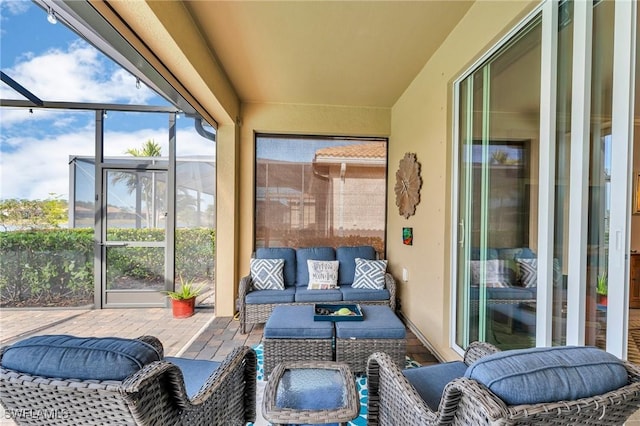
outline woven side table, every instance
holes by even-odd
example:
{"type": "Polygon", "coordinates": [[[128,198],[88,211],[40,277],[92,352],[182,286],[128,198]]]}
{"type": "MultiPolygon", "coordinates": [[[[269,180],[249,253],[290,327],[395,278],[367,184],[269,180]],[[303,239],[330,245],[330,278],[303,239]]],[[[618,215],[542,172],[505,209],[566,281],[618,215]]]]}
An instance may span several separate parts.
{"type": "Polygon", "coordinates": [[[322,424],[339,422],[344,425],[358,416],[360,408],[359,400],[354,378],[352,372],[346,364],[327,361],[311,362],[300,361],[279,363],[274,369],[265,389],[262,408],[264,418],[275,425],[288,424],[322,424]]]}
{"type": "Polygon", "coordinates": [[[364,321],[335,322],[336,341],[335,345],[336,355],[336,361],[347,363],[354,373],[366,372],[367,358],[374,352],[387,352],[402,370],[404,366],[406,353],[406,329],[402,322],[388,306],[370,306],[362,305],[364,321]]]}
{"type": "Polygon", "coordinates": [[[313,317],[314,305],[280,305],[275,307],[264,328],[263,339],[264,373],[268,376],[278,363],[286,361],[332,361],[334,356],[333,349],[334,328],[332,322],[314,321],[313,317]]]}

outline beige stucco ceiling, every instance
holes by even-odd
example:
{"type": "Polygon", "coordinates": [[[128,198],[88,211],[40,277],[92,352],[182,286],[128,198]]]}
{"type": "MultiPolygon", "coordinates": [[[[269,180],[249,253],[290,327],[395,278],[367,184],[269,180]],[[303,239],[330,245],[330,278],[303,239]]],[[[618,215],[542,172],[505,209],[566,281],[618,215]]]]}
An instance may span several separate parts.
{"type": "Polygon", "coordinates": [[[193,20],[217,57],[242,102],[263,102],[380,107],[387,108],[394,104],[438,47],[467,11],[474,1],[200,1],[185,1],[193,20]]]}

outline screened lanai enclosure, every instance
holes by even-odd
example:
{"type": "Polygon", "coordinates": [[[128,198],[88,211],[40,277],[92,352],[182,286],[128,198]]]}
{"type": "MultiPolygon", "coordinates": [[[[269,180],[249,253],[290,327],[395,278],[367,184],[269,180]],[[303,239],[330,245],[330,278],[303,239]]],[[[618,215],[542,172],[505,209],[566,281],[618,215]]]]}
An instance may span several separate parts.
{"type": "MultiPolygon", "coordinates": [[[[18,65],[3,69],[0,101],[2,118],[2,184],[0,195],[0,306],[31,306],[160,307],[169,306],[165,291],[178,289],[185,281],[205,288],[197,304],[212,306],[214,298],[215,254],[216,160],[215,127],[204,121],[190,105],[142,59],[121,46],[119,53],[111,46],[119,42],[117,33],[94,23],[91,33],[73,34],[64,26],[73,23],[74,32],[81,28],[83,11],[71,9],[86,7],[78,2],[56,12],[56,29],[72,40],[66,46],[47,51],[43,56],[55,54],[78,61],[75,66],[87,66],[82,61],[91,58],[91,73],[103,72],[107,75],[92,75],[94,86],[89,90],[71,88],[67,84],[86,84],[82,75],[58,76],[62,90],[46,90],[24,71],[32,65],[27,54],[15,60],[18,65]]],[[[37,11],[46,19],[45,11],[37,11]]]]}

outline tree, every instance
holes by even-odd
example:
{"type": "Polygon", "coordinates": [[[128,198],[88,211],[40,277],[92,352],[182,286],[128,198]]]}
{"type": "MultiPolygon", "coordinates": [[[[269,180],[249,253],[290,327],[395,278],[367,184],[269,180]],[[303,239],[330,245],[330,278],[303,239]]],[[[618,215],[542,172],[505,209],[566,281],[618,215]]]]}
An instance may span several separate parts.
{"type": "Polygon", "coordinates": [[[5,230],[19,230],[36,229],[57,228],[68,220],[68,206],[66,201],[60,199],[60,195],[50,194],[50,198],[33,200],[21,199],[8,199],[0,201],[0,224],[5,230]]]}
{"type": "MultiPolygon", "coordinates": [[[[167,184],[156,181],[154,172],[147,173],[135,172],[130,173],[126,172],[114,174],[112,181],[114,185],[122,182],[127,186],[129,195],[140,190],[140,195],[144,204],[146,216],[146,228],[156,227],[156,212],[163,209],[165,201],[164,192],[167,184]],[[160,190],[160,194],[156,195],[156,190],[160,190]]],[[[125,153],[135,157],[161,157],[161,146],[152,139],[148,139],[140,148],[128,148],[125,153]]],[[[135,213],[140,214],[141,205],[137,205],[135,213]]]]}

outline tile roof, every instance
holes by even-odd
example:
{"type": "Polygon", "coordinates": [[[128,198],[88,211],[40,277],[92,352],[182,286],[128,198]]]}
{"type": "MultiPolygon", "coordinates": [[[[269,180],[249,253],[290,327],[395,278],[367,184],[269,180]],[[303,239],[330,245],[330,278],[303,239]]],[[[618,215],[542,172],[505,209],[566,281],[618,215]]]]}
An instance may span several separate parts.
{"type": "Polygon", "coordinates": [[[339,158],[386,158],[386,142],[372,142],[363,144],[349,145],[323,148],[316,151],[316,158],[320,157],[339,158]]]}

